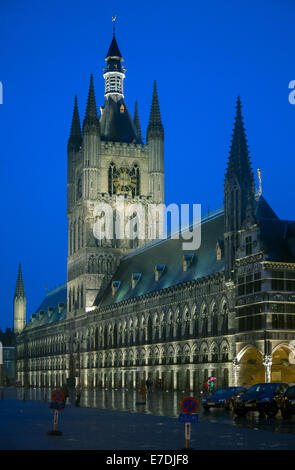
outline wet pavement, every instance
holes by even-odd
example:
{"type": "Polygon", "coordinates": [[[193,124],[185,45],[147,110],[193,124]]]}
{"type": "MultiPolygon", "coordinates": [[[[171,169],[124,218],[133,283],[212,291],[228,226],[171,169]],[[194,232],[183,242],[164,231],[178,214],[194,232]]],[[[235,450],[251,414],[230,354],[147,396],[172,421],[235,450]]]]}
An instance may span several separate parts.
{"type": "MultiPolygon", "coordinates": [[[[82,394],[80,405],[83,408],[94,408],[102,410],[110,410],[169,417],[178,417],[180,411],[180,401],[185,396],[190,396],[190,393],[152,390],[147,395],[145,404],[138,404],[144,400],[137,391],[124,389],[114,390],[108,390],[84,390],[82,394]]],[[[228,411],[221,409],[211,409],[205,412],[200,403],[202,396],[198,394],[194,394],[200,405],[198,410],[199,420],[200,423],[206,423],[228,425],[232,427],[241,427],[256,430],[260,430],[272,432],[295,434],[295,416],[288,420],[283,420],[279,411],[275,418],[262,417],[256,412],[249,412],[244,418],[237,418],[232,411],[228,411]]],[[[25,392],[25,400],[45,401],[49,402],[50,398],[51,390],[41,389],[36,389],[9,388],[4,390],[4,399],[17,399],[22,400],[25,392]]],[[[73,405],[75,400],[75,392],[71,391],[69,403],[73,405]]]]}

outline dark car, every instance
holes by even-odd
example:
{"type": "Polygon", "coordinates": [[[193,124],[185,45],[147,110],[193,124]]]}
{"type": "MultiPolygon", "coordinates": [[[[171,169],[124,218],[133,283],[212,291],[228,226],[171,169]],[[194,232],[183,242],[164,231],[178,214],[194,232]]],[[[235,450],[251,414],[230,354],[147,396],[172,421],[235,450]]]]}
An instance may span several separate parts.
{"type": "Polygon", "coordinates": [[[295,414],[295,386],[292,386],[287,389],[282,398],[279,405],[283,419],[287,419],[291,417],[291,415],[295,414]]]}
{"type": "Polygon", "coordinates": [[[211,395],[206,396],[202,400],[202,405],[205,410],[209,410],[211,408],[221,408],[230,409],[232,408],[233,400],[234,399],[244,393],[245,393],[246,389],[245,387],[226,387],[218,390],[211,395]]]}
{"type": "Polygon", "coordinates": [[[258,383],[249,388],[243,395],[234,401],[234,412],[238,417],[245,416],[248,411],[257,411],[261,414],[267,414],[267,416],[272,417],[277,414],[282,397],[288,388],[288,383],[258,383]]]}

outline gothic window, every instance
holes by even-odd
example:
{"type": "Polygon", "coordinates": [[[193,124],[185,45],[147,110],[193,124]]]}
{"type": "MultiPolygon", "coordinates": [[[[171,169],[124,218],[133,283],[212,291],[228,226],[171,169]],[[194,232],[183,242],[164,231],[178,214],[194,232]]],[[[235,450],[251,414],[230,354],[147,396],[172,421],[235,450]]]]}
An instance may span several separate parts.
{"type": "Polygon", "coordinates": [[[228,347],[226,346],[225,345],[222,349],[222,361],[224,362],[228,361],[229,357],[228,351],[228,347]]]}
{"type": "Polygon", "coordinates": [[[223,308],[222,315],[222,334],[228,334],[228,311],[227,304],[226,301],[223,305],[222,310],[223,308]]]}
{"type": "Polygon", "coordinates": [[[73,254],[76,250],[76,222],[74,222],[73,225],[73,254]]]}
{"type": "Polygon", "coordinates": [[[251,255],[252,253],[252,238],[253,237],[249,236],[247,237],[246,238],[246,256],[251,255]]]}
{"type": "Polygon", "coordinates": [[[158,317],[155,318],[155,323],[154,328],[155,332],[154,337],[155,341],[158,341],[159,339],[159,324],[158,317]]]}
{"type": "Polygon", "coordinates": [[[212,350],[212,362],[218,362],[218,350],[216,346],[214,346],[212,350]]]}
{"type": "Polygon", "coordinates": [[[176,337],[177,339],[181,339],[182,335],[182,327],[180,315],[178,314],[176,321],[176,337]]]}
{"type": "Polygon", "coordinates": [[[116,189],[113,185],[113,176],[116,170],[115,164],[111,163],[109,169],[108,176],[108,180],[109,194],[111,195],[116,194],[116,189]]]}
{"type": "Polygon", "coordinates": [[[147,324],[147,339],[148,343],[151,343],[153,341],[152,334],[152,323],[151,316],[149,316],[147,324]]]}
{"type": "Polygon", "coordinates": [[[69,289],[69,312],[71,312],[72,308],[72,296],[71,289],[69,289]]]}
{"type": "Polygon", "coordinates": [[[83,285],[81,285],[80,292],[80,306],[82,309],[84,304],[83,291],[83,285]]]}
{"type": "Polygon", "coordinates": [[[218,334],[218,323],[217,308],[215,303],[212,310],[212,335],[215,336],[218,334]]]}
{"type": "Polygon", "coordinates": [[[203,322],[202,327],[202,335],[203,337],[207,337],[208,335],[208,319],[207,308],[206,306],[203,308],[202,317],[203,322]]]}
{"type": "Polygon", "coordinates": [[[80,175],[77,180],[77,200],[79,200],[82,196],[82,175],[80,175]]]}
{"type": "Polygon", "coordinates": [[[136,236],[138,229],[138,221],[137,214],[135,211],[130,218],[130,238],[129,242],[130,244],[130,248],[137,248],[138,246],[138,237],[136,236]]]}

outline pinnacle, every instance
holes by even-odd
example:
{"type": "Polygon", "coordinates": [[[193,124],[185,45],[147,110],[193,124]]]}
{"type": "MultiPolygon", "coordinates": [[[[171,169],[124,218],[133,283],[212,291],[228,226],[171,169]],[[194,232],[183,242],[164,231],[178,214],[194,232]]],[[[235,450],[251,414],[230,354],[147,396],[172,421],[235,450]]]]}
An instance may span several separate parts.
{"type": "Polygon", "coordinates": [[[92,125],[98,126],[99,125],[99,121],[98,119],[96,103],[94,86],[93,77],[91,73],[90,80],[89,92],[88,94],[87,105],[85,115],[83,126],[83,130],[85,130],[85,126],[92,125]]]}
{"type": "Polygon", "coordinates": [[[238,95],[236,103],[236,113],[233,132],[230,149],[227,170],[227,176],[235,174],[239,180],[246,178],[252,180],[254,178],[251,166],[249,153],[246,134],[245,131],[242,114],[242,106],[241,101],[238,95]]]}
{"type": "Polygon", "coordinates": [[[147,132],[147,136],[149,135],[151,131],[155,130],[160,131],[162,134],[164,131],[161,119],[160,109],[158,96],[156,84],[156,81],[154,81],[153,95],[149,121],[147,132]]]}
{"type": "Polygon", "coordinates": [[[82,141],[82,137],[80,119],[79,115],[78,104],[77,95],[75,95],[74,109],[73,112],[72,122],[69,140],[69,144],[71,144],[78,149],[80,146],[82,141]]]}
{"type": "Polygon", "coordinates": [[[25,297],[25,294],[23,281],[21,268],[21,264],[19,264],[18,276],[17,281],[15,293],[15,297],[25,297]]]}

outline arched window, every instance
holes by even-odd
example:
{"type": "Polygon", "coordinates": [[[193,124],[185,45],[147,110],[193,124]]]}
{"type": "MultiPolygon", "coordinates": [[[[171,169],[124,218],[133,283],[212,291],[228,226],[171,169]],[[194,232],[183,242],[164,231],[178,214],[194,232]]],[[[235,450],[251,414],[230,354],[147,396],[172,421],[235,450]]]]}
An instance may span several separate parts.
{"type": "Polygon", "coordinates": [[[222,308],[222,334],[227,335],[228,333],[228,309],[227,304],[225,301],[222,308]]]}
{"type": "Polygon", "coordinates": [[[108,175],[108,186],[109,194],[112,195],[116,193],[116,189],[113,184],[113,179],[114,173],[116,170],[116,168],[114,164],[115,163],[111,163],[109,168],[108,175]]]}
{"type": "Polygon", "coordinates": [[[207,337],[208,335],[208,318],[207,307],[205,306],[203,307],[202,316],[202,323],[203,321],[202,330],[202,335],[203,337],[207,337]]]}
{"type": "Polygon", "coordinates": [[[218,322],[217,309],[216,304],[214,304],[212,310],[212,335],[215,336],[218,334],[218,322]]]}

